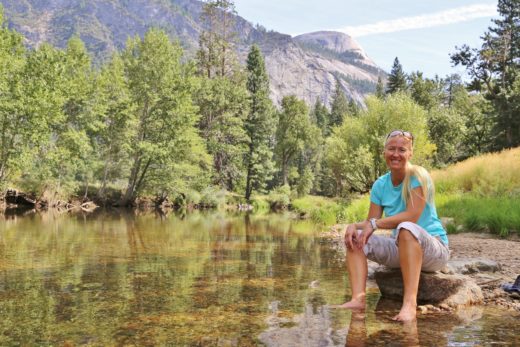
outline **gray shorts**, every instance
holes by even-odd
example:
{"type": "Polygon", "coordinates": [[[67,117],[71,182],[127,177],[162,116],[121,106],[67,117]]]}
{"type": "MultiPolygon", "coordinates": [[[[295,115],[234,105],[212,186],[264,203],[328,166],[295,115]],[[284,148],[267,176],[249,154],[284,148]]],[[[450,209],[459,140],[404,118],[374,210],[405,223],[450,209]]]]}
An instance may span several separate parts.
{"type": "Polygon", "coordinates": [[[445,267],[449,259],[450,252],[448,246],[438,238],[431,235],[417,224],[410,222],[403,222],[398,225],[395,237],[382,236],[378,235],[372,235],[365,246],[364,251],[368,259],[391,268],[400,268],[398,245],[398,236],[401,229],[407,229],[413,234],[418,241],[423,251],[423,260],[421,270],[427,272],[434,272],[440,270],[445,267]]]}

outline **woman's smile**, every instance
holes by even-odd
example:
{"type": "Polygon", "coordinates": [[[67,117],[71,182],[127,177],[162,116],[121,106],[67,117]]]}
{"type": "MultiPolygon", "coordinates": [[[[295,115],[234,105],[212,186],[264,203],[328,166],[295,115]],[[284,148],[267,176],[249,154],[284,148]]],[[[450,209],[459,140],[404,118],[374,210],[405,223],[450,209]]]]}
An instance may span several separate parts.
{"type": "Polygon", "coordinates": [[[405,168],[408,161],[412,157],[412,152],[410,142],[407,138],[400,136],[396,136],[389,139],[385,147],[384,157],[386,162],[389,169],[394,170],[400,170],[405,168]]]}

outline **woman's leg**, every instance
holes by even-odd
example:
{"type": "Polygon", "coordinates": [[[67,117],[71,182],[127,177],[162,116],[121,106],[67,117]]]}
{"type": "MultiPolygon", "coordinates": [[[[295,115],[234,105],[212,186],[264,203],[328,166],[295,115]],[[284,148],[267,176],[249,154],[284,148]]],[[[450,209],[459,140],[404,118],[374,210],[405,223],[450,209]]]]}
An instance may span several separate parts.
{"type": "Polygon", "coordinates": [[[352,292],[351,300],[341,305],[342,308],[359,309],[364,309],[365,307],[366,285],[368,269],[367,258],[363,250],[356,247],[353,249],[347,249],[346,261],[348,274],[352,292]]]}
{"type": "Polygon", "coordinates": [[[403,304],[399,314],[392,318],[395,320],[400,321],[410,321],[416,318],[417,297],[419,281],[422,264],[423,252],[418,240],[409,230],[403,228],[399,231],[398,240],[399,259],[403,280],[404,291],[403,298],[403,304]]]}

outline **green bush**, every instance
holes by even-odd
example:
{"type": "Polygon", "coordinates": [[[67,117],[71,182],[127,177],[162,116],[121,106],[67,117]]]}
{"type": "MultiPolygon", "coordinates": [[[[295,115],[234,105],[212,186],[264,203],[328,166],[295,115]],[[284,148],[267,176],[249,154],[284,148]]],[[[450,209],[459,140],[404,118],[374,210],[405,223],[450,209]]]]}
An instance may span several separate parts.
{"type": "Polygon", "coordinates": [[[214,208],[225,205],[226,201],[226,191],[214,186],[210,186],[202,190],[199,205],[206,208],[214,208]]]}
{"type": "Polygon", "coordinates": [[[265,213],[270,212],[270,202],[268,201],[268,197],[265,195],[255,195],[251,197],[251,202],[250,202],[253,207],[253,211],[256,213],[265,213]]]}
{"type": "Polygon", "coordinates": [[[181,193],[177,194],[174,199],[174,205],[178,208],[185,208],[189,206],[199,205],[201,199],[201,195],[197,191],[191,190],[188,191],[183,193],[181,193]]]}
{"type": "Polygon", "coordinates": [[[369,195],[365,195],[353,201],[343,209],[341,217],[338,222],[347,223],[352,223],[361,221],[366,219],[368,212],[370,204],[370,200],[369,195]]]}
{"type": "Polygon", "coordinates": [[[285,209],[290,205],[291,200],[290,198],[291,194],[291,190],[289,185],[285,185],[280,187],[279,187],[274,190],[267,196],[267,200],[270,204],[270,208],[274,210],[285,209]]]}
{"type": "Polygon", "coordinates": [[[330,225],[335,224],[338,220],[338,218],[341,214],[343,207],[333,200],[325,197],[309,195],[293,200],[291,204],[291,209],[296,212],[301,216],[308,216],[313,222],[321,224],[330,225]]]}

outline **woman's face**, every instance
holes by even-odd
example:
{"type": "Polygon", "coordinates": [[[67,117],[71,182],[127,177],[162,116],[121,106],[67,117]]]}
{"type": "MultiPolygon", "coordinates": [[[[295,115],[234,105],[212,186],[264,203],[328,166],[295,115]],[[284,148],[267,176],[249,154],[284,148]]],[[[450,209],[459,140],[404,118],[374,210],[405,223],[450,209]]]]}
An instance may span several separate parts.
{"type": "Polygon", "coordinates": [[[410,140],[402,136],[395,136],[390,138],[387,142],[385,146],[384,155],[385,160],[388,167],[391,171],[401,171],[405,169],[407,163],[412,156],[412,148],[410,140]]]}

